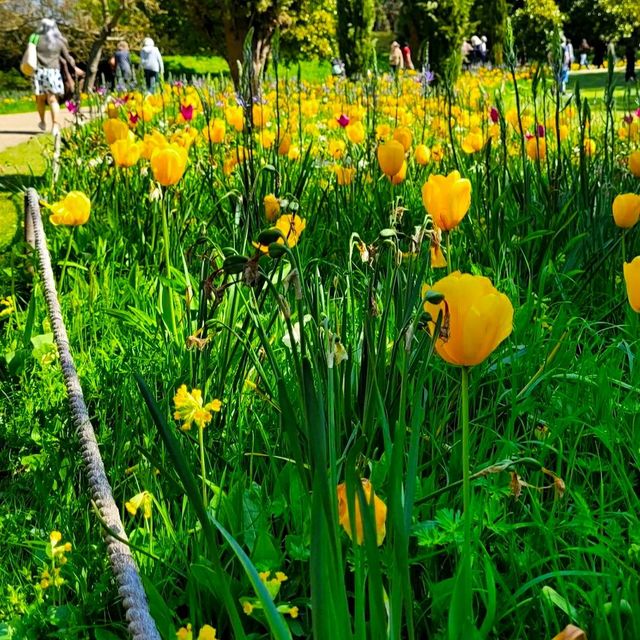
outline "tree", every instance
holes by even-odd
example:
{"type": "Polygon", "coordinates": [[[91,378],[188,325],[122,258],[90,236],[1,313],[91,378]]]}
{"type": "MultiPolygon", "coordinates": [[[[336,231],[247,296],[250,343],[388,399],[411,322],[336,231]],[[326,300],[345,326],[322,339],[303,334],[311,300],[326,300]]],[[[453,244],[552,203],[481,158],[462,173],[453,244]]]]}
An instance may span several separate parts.
{"type": "Polygon", "coordinates": [[[509,5],[507,0],[476,0],[471,10],[471,23],[478,25],[478,32],[487,36],[489,45],[489,53],[491,58],[495,64],[501,66],[503,62],[506,31],[506,21],[509,14],[509,5]]]}
{"type": "Polygon", "coordinates": [[[447,71],[453,80],[459,74],[461,66],[461,50],[464,39],[468,34],[470,11],[473,0],[405,0],[399,18],[399,30],[402,36],[409,41],[413,50],[425,52],[417,58],[423,62],[428,58],[429,67],[441,78],[447,71]]]}
{"type": "Polygon", "coordinates": [[[554,0],[525,0],[523,6],[515,11],[513,17],[513,30],[515,37],[515,44],[519,57],[529,60],[538,60],[543,61],[547,59],[548,51],[547,45],[550,41],[552,32],[557,29],[561,30],[564,20],[564,16],[554,0]]]}
{"type": "Polygon", "coordinates": [[[340,56],[344,63],[347,76],[353,76],[361,73],[366,67],[370,60],[372,52],[372,31],[375,19],[375,7],[374,0],[337,0],[338,29],[337,34],[340,56]]]}

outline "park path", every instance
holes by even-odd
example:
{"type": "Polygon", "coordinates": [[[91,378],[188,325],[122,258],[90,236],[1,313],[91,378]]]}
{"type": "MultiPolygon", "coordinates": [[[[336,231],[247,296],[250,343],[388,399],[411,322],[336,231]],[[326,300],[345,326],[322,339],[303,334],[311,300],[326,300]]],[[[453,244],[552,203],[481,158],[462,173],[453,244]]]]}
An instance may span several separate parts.
{"type": "MultiPolygon", "coordinates": [[[[46,114],[47,131],[43,132],[38,129],[39,118],[36,112],[23,113],[0,115],[0,151],[20,144],[27,141],[36,136],[43,135],[51,132],[51,121],[50,112],[46,114]]],[[[61,109],[60,115],[60,119],[62,127],[70,126],[74,121],[74,116],[65,109],[61,109]]],[[[88,117],[88,112],[83,112],[84,117],[88,117]]]]}

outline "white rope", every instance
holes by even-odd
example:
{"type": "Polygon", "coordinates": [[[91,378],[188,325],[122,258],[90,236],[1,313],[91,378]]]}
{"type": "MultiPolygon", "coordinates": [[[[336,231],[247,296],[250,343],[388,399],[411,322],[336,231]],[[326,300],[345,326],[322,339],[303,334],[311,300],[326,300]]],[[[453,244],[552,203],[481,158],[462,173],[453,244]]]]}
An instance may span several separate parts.
{"type": "MultiPolygon", "coordinates": [[[[43,283],[45,297],[67,391],[69,404],[80,442],[82,454],[93,499],[108,530],[124,541],[128,541],[105,470],[94,431],[89,416],[73,359],[70,352],[69,342],[58,299],[44,230],[40,213],[39,198],[35,189],[29,188],[25,197],[25,234],[27,242],[35,246],[38,256],[40,273],[43,283]]],[[[129,632],[134,640],[161,640],[155,624],[149,612],[147,600],[135,562],[128,545],[107,533],[105,539],[112,569],[116,577],[126,613],[129,632]]]]}

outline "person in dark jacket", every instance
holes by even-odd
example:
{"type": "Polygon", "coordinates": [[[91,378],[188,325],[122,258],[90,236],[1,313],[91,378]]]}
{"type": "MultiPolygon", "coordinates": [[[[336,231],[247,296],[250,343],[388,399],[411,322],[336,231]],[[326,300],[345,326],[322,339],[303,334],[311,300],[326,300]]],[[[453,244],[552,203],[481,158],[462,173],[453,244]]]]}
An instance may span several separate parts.
{"type": "Polygon", "coordinates": [[[114,55],[116,64],[116,80],[117,86],[121,86],[127,88],[132,84],[132,73],[129,46],[126,40],[122,40],[117,44],[117,49],[114,55]]]}

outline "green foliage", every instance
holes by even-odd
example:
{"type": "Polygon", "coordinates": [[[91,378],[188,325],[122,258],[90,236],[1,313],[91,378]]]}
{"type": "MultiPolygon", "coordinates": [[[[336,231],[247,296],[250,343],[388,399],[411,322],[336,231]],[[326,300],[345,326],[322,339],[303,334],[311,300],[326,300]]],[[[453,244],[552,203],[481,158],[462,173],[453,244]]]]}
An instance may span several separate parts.
{"type": "Polygon", "coordinates": [[[471,10],[470,19],[470,23],[478,26],[473,29],[482,35],[486,35],[488,39],[489,52],[490,58],[497,65],[501,66],[504,62],[504,48],[506,32],[506,20],[509,14],[509,5],[508,0],[475,0],[471,10]]]}
{"type": "Polygon", "coordinates": [[[337,38],[341,58],[345,65],[345,69],[348,76],[353,76],[363,73],[371,62],[372,50],[372,32],[375,19],[375,0],[337,0],[337,38]]]}
{"type": "Polygon", "coordinates": [[[562,28],[564,17],[555,0],[524,0],[524,5],[515,11],[512,20],[515,39],[516,53],[519,59],[546,61],[553,31],[562,28]]]}
{"type": "Polygon", "coordinates": [[[461,50],[464,39],[468,36],[470,12],[473,0],[444,0],[438,1],[412,0],[404,3],[400,13],[398,26],[400,34],[411,43],[412,50],[418,54],[413,61],[423,62],[427,60],[431,69],[441,78],[447,75],[453,80],[458,76],[461,66],[461,50]]]}
{"type": "Polygon", "coordinates": [[[291,17],[291,23],[282,33],[280,44],[281,51],[284,57],[290,60],[307,60],[311,58],[329,59],[337,50],[336,34],[337,24],[337,17],[336,0],[323,1],[319,0],[304,0],[299,8],[291,17]]]}

